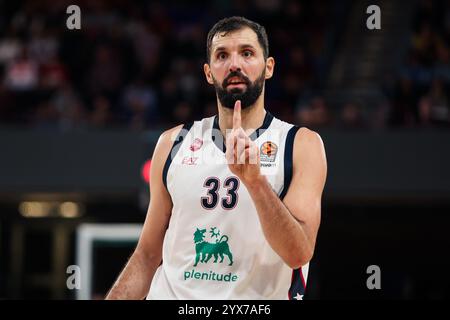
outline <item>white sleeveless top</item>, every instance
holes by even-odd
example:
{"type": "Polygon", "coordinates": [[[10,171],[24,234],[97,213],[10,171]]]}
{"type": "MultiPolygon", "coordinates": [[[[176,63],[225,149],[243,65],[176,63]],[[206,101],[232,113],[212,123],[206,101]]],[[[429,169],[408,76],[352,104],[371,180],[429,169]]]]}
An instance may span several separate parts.
{"type": "MultiPolygon", "coordinates": [[[[219,129],[218,116],[213,116],[184,126],[174,143],[163,170],[163,181],[171,197],[173,205],[170,221],[164,238],[162,263],[158,268],[153,278],[147,299],[301,299],[304,294],[309,264],[293,271],[270,246],[263,233],[255,206],[245,186],[229,169],[226,163],[224,139],[219,129]]],[[[292,153],[294,137],[298,127],[275,118],[267,111],[263,125],[249,137],[260,147],[260,159],[261,173],[265,175],[275,193],[282,199],[288,189],[292,175],[292,153]]]]}

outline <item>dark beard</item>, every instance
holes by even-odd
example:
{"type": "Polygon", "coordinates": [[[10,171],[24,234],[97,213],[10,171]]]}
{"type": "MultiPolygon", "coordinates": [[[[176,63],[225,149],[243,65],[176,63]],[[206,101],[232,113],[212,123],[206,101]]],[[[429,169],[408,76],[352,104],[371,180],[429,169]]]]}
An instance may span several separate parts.
{"type": "Polygon", "coordinates": [[[241,108],[244,109],[254,104],[261,94],[264,85],[265,77],[265,68],[259,78],[254,81],[253,83],[239,71],[232,72],[223,80],[222,85],[219,85],[217,81],[213,77],[214,85],[216,92],[217,96],[221,104],[226,108],[230,109],[234,109],[235,102],[240,99],[241,103],[241,108]],[[226,87],[230,78],[239,77],[247,86],[246,90],[242,90],[238,88],[234,88],[228,92],[226,87]]]}

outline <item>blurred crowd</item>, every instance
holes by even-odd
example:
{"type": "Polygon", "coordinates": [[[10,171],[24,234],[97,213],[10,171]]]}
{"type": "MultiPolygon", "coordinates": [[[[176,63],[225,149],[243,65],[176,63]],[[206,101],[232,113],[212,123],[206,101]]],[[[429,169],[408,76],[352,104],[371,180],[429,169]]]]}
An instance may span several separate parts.
{"type": "Polygon", "coordinates": [[[404,62],[399,71],[395,82],[385,87],[385,91],[390,100],[392,110],[390,120],[390,125],[413,126],[450,126],[450,5],[448,1],[442,1],[420,0],[413,19],[410,46],[404,62]]]}
{"type": "MultiPolygon", "coordinates": [[[[77,130],[101,128],[126,127],[135,130],[164,128],[215,114],[216,104],[214,89],[206,83],[202,70],[206,57],[206,34],[215,22],[226,16],[241,15],[263,24],[269,33],[270,54],[276,58],[276,71],[273,79],[267,81],[266,108],[283,120],[313,127],[326,127],[341,125],[352,128],[368,126],[362,106],[355,103],[347,103],[337,115],[323,95],[334,52],[343,29],[347,1],[312,1],[278,0],[228,1],[222,0],[181,2],[176,5],[160,1],[138,1],[128,2],[123,0],[67,1],[33,0],[18,2],[0,0],[0,124],[26,125],[35,128],[55,130],[77,130]],[[81,30],[67,30],[66,25],[66,7],[75,3],[81,7],[81,30]]],[[[427,125],[449,121],[449,13],[433,1],[424,1],[415,16],[410,50],[398,77],[384,88],[388,100],[387,104],[388,114],[384,124],[394,126],[427,125]]]]}

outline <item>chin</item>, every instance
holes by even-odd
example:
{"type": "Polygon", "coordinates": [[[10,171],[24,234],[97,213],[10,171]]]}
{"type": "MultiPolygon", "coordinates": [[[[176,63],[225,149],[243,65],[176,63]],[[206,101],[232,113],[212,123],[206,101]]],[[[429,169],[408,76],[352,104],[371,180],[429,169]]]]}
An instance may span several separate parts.
{"type": "Polygon", "coordinates": [[[228,92],[232,94],[241,94],[245,93],[245,90],[243,90],[238,88],[234,88],[228,91],[228,92]]]}

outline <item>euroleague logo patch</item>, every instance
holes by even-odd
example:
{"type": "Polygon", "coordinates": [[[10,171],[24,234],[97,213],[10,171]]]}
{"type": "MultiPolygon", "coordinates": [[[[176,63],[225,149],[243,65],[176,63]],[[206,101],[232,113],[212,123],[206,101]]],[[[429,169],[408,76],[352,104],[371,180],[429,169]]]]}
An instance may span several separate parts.
{"type": "Polygon", "coordinates": [[[261,145],[260,152],[260,159],[261,161],[270,162],[274,162],[278,151],[278,146],[274,143],[270,141],[266,141],[261,145]]]}

